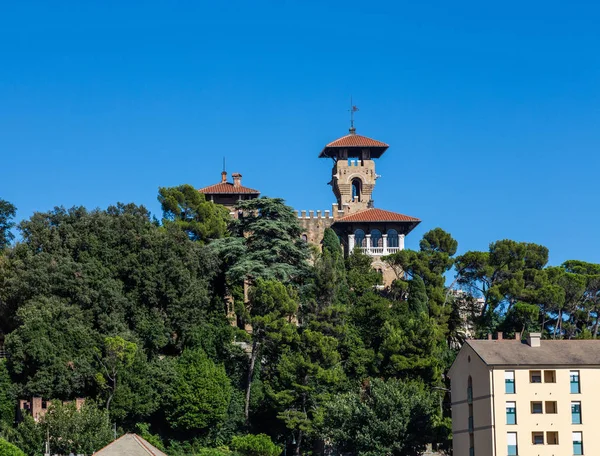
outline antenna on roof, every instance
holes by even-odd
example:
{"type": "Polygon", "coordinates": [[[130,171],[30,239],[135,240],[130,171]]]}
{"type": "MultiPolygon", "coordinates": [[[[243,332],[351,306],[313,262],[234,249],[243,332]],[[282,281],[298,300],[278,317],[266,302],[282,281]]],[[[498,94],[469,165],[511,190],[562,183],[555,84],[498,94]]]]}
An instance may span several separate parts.
{"type": "Polygon", "coordinates": [[[353,100],[351,95],[351,102],[349,112],[350,112],[350,116],[351,126],[349,130],[351,134],[355,134],[356,128],[355,130],[354,123],[354,113],[358,111],[359,111],[358,107],[353,104],[353,100]]]}

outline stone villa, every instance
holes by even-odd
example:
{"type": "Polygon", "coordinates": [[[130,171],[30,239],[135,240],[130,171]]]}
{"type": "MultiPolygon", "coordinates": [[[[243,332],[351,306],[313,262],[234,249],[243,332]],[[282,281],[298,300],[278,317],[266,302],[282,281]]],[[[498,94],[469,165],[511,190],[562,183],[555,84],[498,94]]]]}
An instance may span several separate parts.
{"type": "MultiPolygon", "coordinates": [[[[331,210],[301,211],[298,215],[299,223],[304,228],[303,239],[314,244],[320,244],[325,228],[332,228],[337,234],[346,255],[357,247],[373,259],[373,267],[382,273],[385,285],[391,283],[396,277],[395,272],[380,258],[404,249],[404,238],[421,222],[418,218],[374,207],[372,196],[378,176],[375,169],[375,159],[379,159],[389,147],[386,143],[357,134],[355,128],[351,127],[348,134],[327,144],[319,154],[319,158],[331,159],[333,163],[331,185],[335,199],[331,210]]],[[[223,171],[220,182],[200,189],[208,200],[224,205],[229,208],[233,217],[237,216],[234,209],[236,202],[259,197],[260,191],[241,185],[241,173],[232,173],[233,183],[227,182],[227,173],[223,171]]]]}

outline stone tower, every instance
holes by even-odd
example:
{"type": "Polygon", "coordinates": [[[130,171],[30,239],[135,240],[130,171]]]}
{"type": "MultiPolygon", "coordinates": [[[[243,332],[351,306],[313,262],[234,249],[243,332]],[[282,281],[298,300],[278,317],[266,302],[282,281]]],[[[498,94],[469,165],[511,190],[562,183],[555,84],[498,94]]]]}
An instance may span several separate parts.
{"type": "Polygon", "coordinates": [[[331,158],[334,162],[332,169],[332,179],[330,183],[337,200],[337,208],[342,214],[347,215],[374,207],[372,196],[377,177],[374,159],[379,158],[386,151],[389,146],[382,142],[356,134],[356,130],[352,127],[347,135],[327,144],[318,157],[323,158],[331,158]]]}

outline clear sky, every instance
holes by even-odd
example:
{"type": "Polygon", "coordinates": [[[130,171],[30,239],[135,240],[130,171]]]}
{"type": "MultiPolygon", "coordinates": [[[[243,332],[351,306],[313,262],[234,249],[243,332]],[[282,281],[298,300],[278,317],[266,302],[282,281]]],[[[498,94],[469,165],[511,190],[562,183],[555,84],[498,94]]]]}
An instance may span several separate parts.
{"type": "Polygon", "coordinates": [[[540,243],[549,247],[552,265],[571,258],[600,263],[599,157],[600,147],[600,3],[592,1],[461,1],[457,2],[320,0],[276,1],[93,1],[37,2],[0,0],[0,196],[17,205],[19,220],[57,205],[103,207],[118,201],[143,204],[160,217],[156,188],[187,183],[200,187],[218,182],[224,155],[229,172],[242,172],[244,185],[261,190],[264,195],[283,197],[295,209],[330,209],[334,198],[328,185],[331,163],[316,157],[326,143],[347,133],[349,97],[360,109],[356,117],[357,132],[387,142],[391,146],[376,166],[380,177],[374,194],[375,206],[422,218],[423,222],[407,239],[407,247],[416,248],[422,233],[439,225],[459,240],[459,250],[485,250],[490,242],[505,238],[540,243]]]}

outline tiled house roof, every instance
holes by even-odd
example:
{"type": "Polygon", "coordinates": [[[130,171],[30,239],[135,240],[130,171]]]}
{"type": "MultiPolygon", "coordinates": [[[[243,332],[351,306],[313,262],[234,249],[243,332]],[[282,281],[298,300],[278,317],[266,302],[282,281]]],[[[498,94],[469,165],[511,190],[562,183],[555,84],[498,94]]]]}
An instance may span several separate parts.
{"type": "Polygon", "coordinates": [[[324,147],[342,147],[340,148],[349,147],[381,147],[388,148],[389,145],[380,141],[369,138],[368,137],[356,134],[349,134],[329,143],[324,147]]]}
{"type": "Polygon", "coordinates": [[[540,346],[532,347],[524,341],[514,340],[469,340],[465,343],[472,348],[486,365],[524,366],[549,365],[580,366],[591,365],[600,366],[600,340],[541,340],[540,346]]]}
{"type": "Polygon", "coordinates": [[[94,456],[125,456],[167,456],[167,455],[136,434],[126,434],[114,441],[94,454],[94,456]]]}
{"type": "Polygon", "coordinates": [[[205,194],[254,194],[258,195],[261,193],[257,190],[242,186],[241,185],[236,187],[233,183],[226,182],[216,184],[199,189],[198,191],[205,194]]]}
{"type": "Polygon", "coordinates": [[[351,222],[415,222],[419,223],[420,219],[402,214],[398,213],[375,208],[371,208],[348,215],[336,220],[336,223],[351,222]]]}

